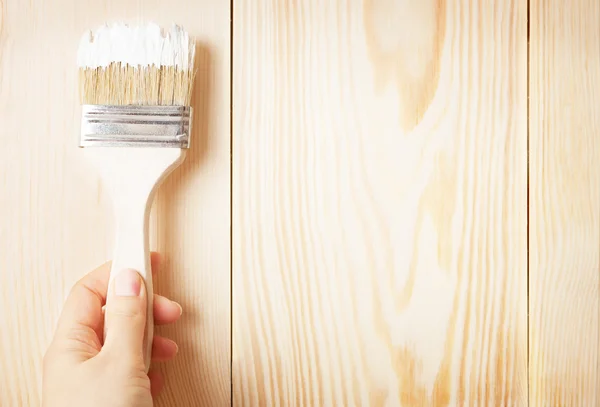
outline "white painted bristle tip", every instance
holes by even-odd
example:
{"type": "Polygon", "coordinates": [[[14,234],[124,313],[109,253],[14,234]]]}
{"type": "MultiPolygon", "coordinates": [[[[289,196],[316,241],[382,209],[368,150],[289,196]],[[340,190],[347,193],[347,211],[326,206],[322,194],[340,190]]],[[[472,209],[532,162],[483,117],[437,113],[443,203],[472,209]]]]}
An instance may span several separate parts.
{"type": "Polygon", "coordinates": [[[188,71],[193,69],[195,46],[189,35],[181,26],[173,24],[170,30],[164,32],[158,24],[150,22],[140,26],[132,26],[119,22],[115,22],[110,25],[106,24],[98,28],[95,32],[88,31],[81,37],[77,55],[77,65],[81,68],[92,68],[107,67],[112,63],[119,63],[135,67],[155,66],[160,67],[173,67],[181,71],[188,71]]]}

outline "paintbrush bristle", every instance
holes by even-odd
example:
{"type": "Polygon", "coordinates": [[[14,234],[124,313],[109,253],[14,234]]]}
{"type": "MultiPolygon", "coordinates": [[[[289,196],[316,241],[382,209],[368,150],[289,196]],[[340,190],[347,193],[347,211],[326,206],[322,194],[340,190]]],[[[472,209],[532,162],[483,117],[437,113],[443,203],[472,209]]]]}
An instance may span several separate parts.
{"type": "Polygon", "coordinates": [[[174,25],[169,32],[163,33],[158,25],[151,23],[138,27],[130,27],[124,24],[117,23],[100,27],[94,34],[90,31],[85,34],[81,40],[78,53],[80,99],[82,104],[101,105],[173,105],[190,106],[194,74],[195,43],[181,27],[174,25]]]}

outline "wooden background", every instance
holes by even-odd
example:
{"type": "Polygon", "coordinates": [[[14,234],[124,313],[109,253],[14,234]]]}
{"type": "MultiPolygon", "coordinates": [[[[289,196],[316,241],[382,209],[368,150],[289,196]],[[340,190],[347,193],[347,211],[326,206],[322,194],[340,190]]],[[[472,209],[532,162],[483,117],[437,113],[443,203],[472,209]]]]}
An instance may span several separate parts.
{"type": "Polygon", "coordinates": [[[529,345],[530,400],[532,406],[600,406],[600,101],[600,3],[596,0],[576,0],[567,7],[558,7],[558,1],[531,0],[530,50],[529,163],[529,345]]]}
{"type": "Polygon", "coordinates": [[[162,367],[168,383],[156,406],[593,406],[600,405],[600,4],[595,0],[572,0],[568,7],[554,0],[353,0],[251,1],[183,0],[0,0],[0,212],[0,406],[39,406],[41,361],[68,290],[79,277],[111,256],[112,247],[111,199],[75,148],[78,126],[75,56],[80,33],[107,20],[179,22],[199,39],[200,66],[194,96],[196,130],[188,160],[162,186],[153,211],[152,243],[167,259],[156,290],[183,303],[184,319],[162,333],[180,342],[180,355],[162,367]]]}
{"type": "Polygon", "coordinates": [[[41,363],[65,297],[75,280],[111,257],[113,228],[110,197],[101,184],[97,174],[81,156],[76,144],[79,121],[76,56],[79,39],[84,32],[114,18],[134,23],[144,18],[168,25],[177,20],[198,38],[199,68],[194,94],[195,126],[191,150],[184,164],[171,175],[159,192],[152,218],[152,248],[161,252],[166,260],[155,287],[156,291],[180,302],[186,311],[175,327],[158,327],[158,332],[177,341],[181,350],[174,362],[160,365],[167,379],[166,389],[158,401],[157,406],[228,406],[231,398],[230,367],[231,332],[230,281],[230,9],[229,4],[221,1],[161,0],[0,0],[3,4],[2,29],[0,40],[0,139],[4,143],[0,148],[0,270],[0,407],[31,407],[40,405],[41,363]]]}

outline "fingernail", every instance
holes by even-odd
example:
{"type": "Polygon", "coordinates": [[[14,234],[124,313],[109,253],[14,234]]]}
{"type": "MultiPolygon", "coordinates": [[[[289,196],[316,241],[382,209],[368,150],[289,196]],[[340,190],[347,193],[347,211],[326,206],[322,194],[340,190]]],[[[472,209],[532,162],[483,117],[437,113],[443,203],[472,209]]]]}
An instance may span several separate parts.
{"type": "Polygon", "coordinates": [[[141,286],[141,280],[139,274],[135,270],[129,269],[125,269],[119,273],[115,279],[115,295],[120,296],[137,296],[140,294],[141,286]]]}
{"type": "Polygon", "coordinates": [[[174,301],[170,301],[174,304],[179,308],[179,313],[181,317],[183,311],[182,306],[178,303],[174,301]]]}

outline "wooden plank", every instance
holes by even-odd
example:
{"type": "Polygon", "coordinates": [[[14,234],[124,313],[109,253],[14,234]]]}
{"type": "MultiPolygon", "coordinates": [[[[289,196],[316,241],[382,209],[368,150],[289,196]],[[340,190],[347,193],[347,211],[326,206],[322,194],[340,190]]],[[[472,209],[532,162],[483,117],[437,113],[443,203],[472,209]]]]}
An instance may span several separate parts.
{"type": "Polygon", "coordinates": [[[230,137],[229,124],[230,60],[230,3],[205,0],[147,0],[133,1],[107,0],[83,0],[41,1],[4,0],[0,52],[0,208],[3,215],[0,225],[0,388],[0,406],[32,406],[40,404],[40,381],[42,356],[51,338],[64,298],[73,283],[92,268],[110,258],[112,249],[112,228],[109,196],[99,183],[99,178],[82,159],[75,143],[79,123],[77,94],[76,47],[85,29],[93,28],[107,20],[135,21],[150,19],[166,25],[176,22],[184,25],[198,40],[199,68],[195,93],[195,127],[191,150],[185,163],[168,180],[159,193],[153,213],[153,248],[162,252],[166,259],[165,267],[157,282],[157,291],[182,303],[185,313],[175,327],[157,331],[179,342],[181,352],[174,361],[160,367],[166,377],[166,388],[157,406],[230,406],[230,204],[230,137]]]}
{"type": "Polygon", "coordinates": [[[530,181],[529,225],[530,279],[529,285],[530,329],[530,406],[600,406],[600,323],[600,256],[600,95],[600,3],[596,0],[574,0],[566,7],[554,1],[531,0],[530,11],[530,181]]]}
{"type": "Polygon", "coordinates": [[[233,397],[235,406],[369,405],[374,406],[526,405],[527,401],[527,82],[527,6],[525,1],[382,1],[302,0],[295,3],[261,0],[234,4],[233,135],[233,397]]]}

